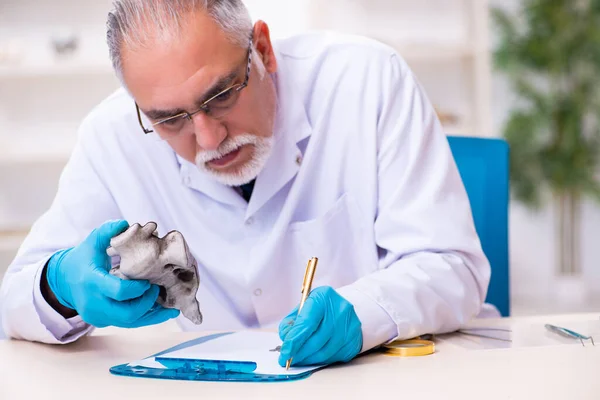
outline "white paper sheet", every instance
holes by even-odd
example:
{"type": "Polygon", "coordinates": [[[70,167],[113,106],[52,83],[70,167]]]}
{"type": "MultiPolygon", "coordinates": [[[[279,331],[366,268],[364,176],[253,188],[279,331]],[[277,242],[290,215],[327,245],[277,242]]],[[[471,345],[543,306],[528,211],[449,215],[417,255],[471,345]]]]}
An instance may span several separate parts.
{"type": "MultiPolygon", "coordinates": [[[[300,367],[292,367],[286,371],[285,367],[281,367],[278,362],[279,354],[278,347],[282,343],[277,333],[250,331],[241,331],[213,339],[190,347],[161,354],[161,358],[197,359],[206,360],[242,361],[255,362],[258,366],[252,373],[275,375],[296,375],[319,368],[322,366],[300,367]]],[[[157,368],[165,368],[161,364],[155,361],[153,356],[146,359],[130,363],[129,366],[139,366],[157,368]]]]}
{"type": "Polygon", "coordinates": [[[164,369],[168,369],[164,365],[158,362],[156,362],[154,357],[148,357],[148,358],[141,360],[135,361],[128,364],[126,365],[129,367],[142,367],[147,368],[164,369]]]}

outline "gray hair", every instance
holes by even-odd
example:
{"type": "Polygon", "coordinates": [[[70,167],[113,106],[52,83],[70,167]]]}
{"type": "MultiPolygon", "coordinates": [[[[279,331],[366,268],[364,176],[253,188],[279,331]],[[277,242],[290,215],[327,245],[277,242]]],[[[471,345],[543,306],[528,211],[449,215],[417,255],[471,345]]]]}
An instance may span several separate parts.
{"type": "Polygon", "coordinates": [[[138,48],[149,44],[150,40],[167,40],[175,37],[181,33],[186,18],[191,12],[199,10],[205,11],[225,33],[231,42],[242,47],[248,46],[253,26],[249,13],[242,0],[115,0],[113,11],[109,13],[107,24],[107,39],[110,58],[114,69],[117,75],[122,79],[122,51],[124,44],[130,48],[138,48]]]}

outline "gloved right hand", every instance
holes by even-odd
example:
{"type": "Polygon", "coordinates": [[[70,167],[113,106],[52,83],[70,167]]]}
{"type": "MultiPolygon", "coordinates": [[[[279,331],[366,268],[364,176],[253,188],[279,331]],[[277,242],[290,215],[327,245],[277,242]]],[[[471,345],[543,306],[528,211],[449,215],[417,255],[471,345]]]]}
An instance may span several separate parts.
{"type": "Polygon", "coordinates": [[[110,326],[133,328],[162,323],[179,315],[180,310],[164,308],[156,302],[159,292],[159,287],[146,281],[136,280],[124,280],[110,274],[111,263],[106,251],[110,244],[110,239],[128,229],[128,222],[120,220],[108,222],[91,232],[87,238],[76,247],[58,252],[52,256],[47,265],[46,278],[51,291],[62,305],[76,311],[86,323],[99,328],[110,326]]]}

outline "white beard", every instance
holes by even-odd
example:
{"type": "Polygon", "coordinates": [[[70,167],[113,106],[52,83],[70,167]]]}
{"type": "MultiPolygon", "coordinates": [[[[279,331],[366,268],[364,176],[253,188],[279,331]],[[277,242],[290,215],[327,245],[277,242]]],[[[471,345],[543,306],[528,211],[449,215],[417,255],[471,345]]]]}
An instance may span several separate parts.
{"type": "Polygon", "coordinates": [[[266,163],[271,153],[274,142],[273,136],[265,138],[249,134],[241,134],[222,143],[218,149],[213,151],[201,151],[196,155],[195,162],[197,167],[202,171],[206,173],[222,184],[229,186],[240,186],[249,182],[256,178],[266,163]],[[208,162],[222,157],[227,154],[240,148],[246,145],[252,145],[254,149],[252,158],[239,168],[241,169],[234,173],[228,173],[212,169],[208,166],[208,162]]]}

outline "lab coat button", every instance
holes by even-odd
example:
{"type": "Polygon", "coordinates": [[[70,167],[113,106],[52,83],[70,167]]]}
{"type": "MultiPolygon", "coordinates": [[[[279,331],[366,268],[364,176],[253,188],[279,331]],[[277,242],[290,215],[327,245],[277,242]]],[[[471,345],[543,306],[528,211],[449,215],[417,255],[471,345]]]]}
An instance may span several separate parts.
{"type": "Polygon", "coordinates": [[[261,289],[257,289],[254,291],[254,295],[257,296],[257,297],[262,295],[262,291],[261,289]]]}
{"type": "Polygon", "coordinates": [[[300,155],[299,154],[296,158],[296,162],[298,166],[299,165],[300,166],[303,160],[302,156],[300,155]]]}
{"type": "Polygon", "coordinates": [[[246,226],[247,224],[248,226],[253,224],[254,223],[254,219],[255,218],[252,217],[248,218],[245,222],[246,226]]]}
{"type": "Polygon", "coordinates": [[[188,186],[191,184],[191,178],[188,176],[184,178],[184,183],[187,187],[188,186]]]}

